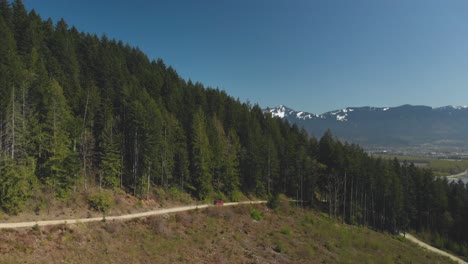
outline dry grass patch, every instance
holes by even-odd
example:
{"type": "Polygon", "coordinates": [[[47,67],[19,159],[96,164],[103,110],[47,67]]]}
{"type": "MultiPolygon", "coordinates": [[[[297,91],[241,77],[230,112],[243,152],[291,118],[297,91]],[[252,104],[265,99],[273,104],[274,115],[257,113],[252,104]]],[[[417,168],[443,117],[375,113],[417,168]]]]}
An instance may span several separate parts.
{"type": "Polygon", "coordinates": [[[73,225],[63,225],[52,227],[41,227],[37,232],[31,228],[19,230],[0,230],[0,263],[55,263],[59,262],[84,264],[93,263],[324,263],[450,263],[447,259],[420,250],[407,242],[368,229],[349,226],[339,224],[318,213],[296,208],[284,204],[275,212],[262,205],[253,205],[226,207],[218,207],[170,215],[158,216],[127,221],[112,221],[73,225]],[[251,213],[254,209],[262,215],[262,221],[253,221],[251,213]]]}

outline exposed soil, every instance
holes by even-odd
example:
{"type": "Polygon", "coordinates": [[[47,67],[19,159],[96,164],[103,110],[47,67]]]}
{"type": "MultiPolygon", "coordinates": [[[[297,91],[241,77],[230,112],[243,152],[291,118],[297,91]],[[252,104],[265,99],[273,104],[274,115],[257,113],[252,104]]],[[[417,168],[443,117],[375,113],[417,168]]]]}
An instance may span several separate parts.
{"type": "Polygon", "coordinates": [[[111,221],[65,225],[0,230],[0,263],[194,263],[410,263],[450,263],[450,260],[427,251],[423,251],[401,237],[382,234],[363,228],[338,224],[317,212],[291,207],[284,201],[277,211],[270,210],[264,205],[214,206],[210,208],[142,218],[125,221],[111,221]]]}

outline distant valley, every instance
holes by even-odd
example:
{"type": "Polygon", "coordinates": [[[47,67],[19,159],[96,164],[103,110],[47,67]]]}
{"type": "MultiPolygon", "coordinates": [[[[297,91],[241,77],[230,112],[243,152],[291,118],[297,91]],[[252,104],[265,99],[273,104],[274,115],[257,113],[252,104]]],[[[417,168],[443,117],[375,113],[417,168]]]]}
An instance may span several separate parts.
{"type": "Polygon", "coordinates": [[[314,114],[295,110],[283,105],[272,108],[266,108],[265,112],[277,117],[288,120],[289,122],[305,128],[310,135],[320,138],[326,130],[330,129],[335,136],[342,140],[359,144],[369,151],[374,152],[390,152],[405,155],[431,155],[439,157],[445,157],[468,158],[468,106],[448,106],[436,108],[425,106],[404,105],[396,107],[350,107],[321,114],[314,114]]]}

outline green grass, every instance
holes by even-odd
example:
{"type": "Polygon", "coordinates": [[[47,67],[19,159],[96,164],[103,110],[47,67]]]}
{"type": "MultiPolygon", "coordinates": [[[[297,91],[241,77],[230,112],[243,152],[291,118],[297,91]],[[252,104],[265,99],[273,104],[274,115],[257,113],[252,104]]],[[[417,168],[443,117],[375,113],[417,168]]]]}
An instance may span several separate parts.
{"type": "Polygon", "coordinates": [[[377,154],[372,156],[388,159],[393,159],[395,156],[400,162],[406,161],[411,162],[418,166],[428,167],[433,170],[435,175],[440,176],[444,176],[456,174],[463,172],[468,170],[468,160],[454,160],[438,159],[427,157],[402,156],[397,156],[377,154]]]}
{"type": "Polygon", "coordinates": [[[468,160],[432,160],[430,163],[430,167],[435,171],[436,175],[451,175],[460,173],[465,171],[468,170],[468,160]]]}
{"type": "Polygon", "coordinates": [[[287,235],[291,235],[291,229],[289,227],[285,227],[281,229],[281,233],[287,235]]]}

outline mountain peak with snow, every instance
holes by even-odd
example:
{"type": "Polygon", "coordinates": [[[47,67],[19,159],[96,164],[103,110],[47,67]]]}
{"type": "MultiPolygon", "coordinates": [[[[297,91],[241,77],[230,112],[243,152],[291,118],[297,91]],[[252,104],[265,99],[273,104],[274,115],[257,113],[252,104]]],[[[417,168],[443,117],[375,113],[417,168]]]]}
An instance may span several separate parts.
{"type": "Polygon", "coordinates": [[[349,117],[360,113],[373,112],[384,112],[389,110],[393,108],[389,107],[370,107],[366,106],[364,107],[349,107],[324,113],[322,116],[332,119],[336,119],[336,121],[344,122],[348,121],[349,117]]]}
{"type": "Polygon", "coordinates": [[[270,113],[273,117],[277,117],[291,121],[296,121],[314,120],[318,119],[331,121],[346,122],[356,118],[359,119],[363,116],[373,116],[381,118],[385,118],[385,116],[391,116],[403,114],[406,115],[413,115],[417,112],[421,111],[429,115],[432,112],[436,113],[447,112],[451,112],[468,111],[468,106],[454,106],[450,105],[441,107],[433,107],[413,105],[407,105],[409,104],[395,107],[372,107],[368,106],[360,107],[351,107],[330,111],[319,115],[302,111],[297,111],[284,105],[280,105],[273,108],[268,108],[263,112],[270,113]]]}
{"type": "Polygon", "coordinates": [[[320,118],[320,116],[315,114],[310,113],[301,111],[297,111],[290,108],[284,105],[279,105],[279,106],[272,108],[268,108],[263,112],[269,113],[274,117],[278,117],[284,119],[284,118],[288,119],[292,118],[293,119],[305,120],[317,118],[320,118]]]}
{"type": "Polygon", "coordinates": [[[282,119],[295,120],[303,120],[326,119],[330,119],[335,120],[340,122],[344,122],[348,121],[349,116],[351,116],[353,112],[366,112],[387,111],[393,108],[387,107],[349,107],[337,110],[327,112],[320,115],[302,111],[297,111],[284,105],[279,105],[273,108],[268,108],[263,111],[266,113],[270,113],[274,117],[278,117],[282,119]]]}
{"type": "Polygon", "coordinates": [[[468,115],[468,106],[454,106],[432,107],[420,105],[411,105],[407,104],[395,107],[348,107],[324,113],[319,115],[301,111],[297,111],[283,105],[263,110],[275,117],[284,119],[291,123],[303,127],[312,135],[319,138],[328,128],[340,138],[365,145],[374,144],[406,145],[417,144],[450,144],[457,145],[464,144],[468,145],[468,115]]]}
{"type": "Polygon", "coordinates": [[[459,106],[447,105],[448,106],[436,107],[432,109],[439,110],[445,110],[450,109],[459,110],[468,109],[468,105],[459,106]]]}

